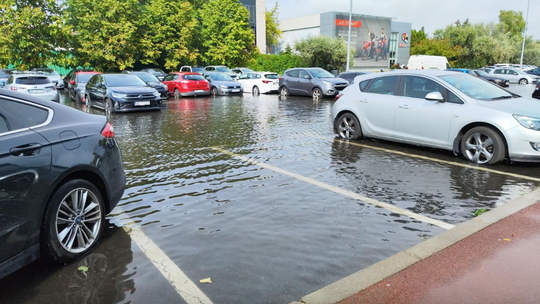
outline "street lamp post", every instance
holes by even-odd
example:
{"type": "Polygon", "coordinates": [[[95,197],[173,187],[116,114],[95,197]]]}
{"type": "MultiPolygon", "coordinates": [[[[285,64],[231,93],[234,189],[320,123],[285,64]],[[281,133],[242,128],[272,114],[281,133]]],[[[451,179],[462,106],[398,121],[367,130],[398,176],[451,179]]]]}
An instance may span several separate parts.
{"type": "Polygon", "coordinates": [[[350,53],[351,39],[351,35],[352,17],[352,6],[353,0],[350,0],[349,22],[348,27],[348,34],[347,53],[346,70],[348,73],[350,62],[349,64],[350,58],[350,53]]]}
{"type": "Polygon", "coordinates": [[[523,34],[523,40],[521,54],[520,63],[520,67],[522,70],[523,66],[522,67],[523,63],[524,49],[525,44],[526,34],[528,19],[529,8],[530,4],[530,0],[528,0],[528,4],[527,8],[526,17],[525,28],[523,34]]]}

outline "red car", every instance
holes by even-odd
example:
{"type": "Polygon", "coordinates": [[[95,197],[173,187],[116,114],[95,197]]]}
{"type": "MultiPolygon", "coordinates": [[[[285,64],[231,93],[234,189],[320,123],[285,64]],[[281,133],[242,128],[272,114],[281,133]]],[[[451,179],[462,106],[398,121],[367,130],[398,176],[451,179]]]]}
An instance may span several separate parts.
{"type": "Polygon", "coordinates": [[[188,72],[174,72],[169,74],[163,79],[163,83],[167,85],[169,93],[173,94],[177,99],[181,96],[191,96],[210,95],[210,87],[208,81],[204,79],[202,75],[198,73],[188,72]]]}

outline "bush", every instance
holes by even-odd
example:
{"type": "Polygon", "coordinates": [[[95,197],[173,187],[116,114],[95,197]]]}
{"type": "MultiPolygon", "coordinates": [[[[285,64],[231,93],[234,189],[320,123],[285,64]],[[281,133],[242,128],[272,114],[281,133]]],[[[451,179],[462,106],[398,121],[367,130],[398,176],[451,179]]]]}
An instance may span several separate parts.
{"type": "Polygon", "coordinates": [[[255,58],[253,63],[248,67],[256,71],[264,71],[273,72],[281,74],[286,70],[290,68],[301,67],[305,67],[300,56],[293,54],[286,54],[272,55],[260,54],[255,58]]]}

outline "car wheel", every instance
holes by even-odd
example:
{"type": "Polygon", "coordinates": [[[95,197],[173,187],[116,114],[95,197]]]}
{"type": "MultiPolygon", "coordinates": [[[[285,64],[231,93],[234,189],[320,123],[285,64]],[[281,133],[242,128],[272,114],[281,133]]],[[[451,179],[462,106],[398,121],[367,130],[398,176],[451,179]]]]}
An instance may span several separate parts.
{"type": "Polygon", "coordinates": [[[461,143],[461,151],[465,158],[474,163],[479,164],[495,164],[500,162],[506,157],[506,149],[505,144],[501,136],[494,129],[487,127],[475,127],[464,134],[461,143]]]}
{"type": "Polygon", "coordinates": [[[84,95],[86,96],[85,98],[86,102],[86,106],[89,110],[92,106],[92,103],[90,98],[88,94],[84,95]]]}
{"type": "Polygon", "coordinates": [[[43,255],[59,263],[65,263],[79,258],[84,255],[97,245],[102,235],[105,212],[103,199],[101,194],[97,188],[91,183],[85,180],[80,179],[76,179],[68,182],[60,187],[55,193],[48,204],[43,223],[41,237],[41,246],[43,255]]]}
{"type": "Polygon", "coordinates": [[[106,98],[104,104],[105,102],[105,108],[106,116],[109,117],[114,111],[114,109],[111,100],[108,98],[106,98]]]}
{"type": "Polygon", "coordinates": [[[313,99],[318,99],[323,97],[322,92],[320,88],[314,88],[312,91],[312,95],[313,99]]]}
{"type": "Polygon", "coordinates": [[[252,90],[253,95],[257,96],[260,95],[260,91],[258,87],[256,86],[254,86],[252,90]]]}
{"type": "Polygon", "coordinates": [[[522,85],[524,85],[528,84],[528,80],[524,78],[520,79],[518,83],[522,85]]]}
{"type": "Polygon", "coordinates": [[[73,96],[70,90],[68,88],[68,96],[70,101],[75,101],[73,96]]]}
{"type": "Polygon", "coordinates": [[[211,94],[214,96],[220,95],[219,94],[218,89],[215,87],[214,86],[211,90],[211,94]]]}
{"type": "Polygon", "coordinates": [[[181,96],[180,91],[176,88],[175,87],[174,93],[174,97],[177,99],[179,99],[181,96]]]}
{"type": "Polygon", "coordinates": [[[355,115],[349,112],[350,113],[345,113],[340,116],[336,121],[335,128],[337,134],[340,138],[348,140],[351,139],[357,139],[362,137],[362,133],[359,121],[355,115]]]}
{"type": "Polygon", "coordinates": [[[289,91],[287,87],[286,86],[282,86],[279,91],[281,96],[283,97],[287,97],[289,95],[289,91]]]}

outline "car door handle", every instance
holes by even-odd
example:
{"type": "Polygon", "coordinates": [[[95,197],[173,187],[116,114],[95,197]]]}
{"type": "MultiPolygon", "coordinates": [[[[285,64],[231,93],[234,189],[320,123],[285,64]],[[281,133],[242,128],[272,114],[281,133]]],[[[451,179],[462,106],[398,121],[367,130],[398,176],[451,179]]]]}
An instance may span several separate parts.
{"type": "Polygon", "coordinates": [[[360,99],[359,101],[363,103],[368,103],[368,100],[366,99],[360,99]]]}
{"type": "Polygon", "coordinates": [[[33,143],[29,144],[23,145],[10,149],[10,153],[15,156],[32,156],[37,154],[42,146],[40,144],[36,143],[33,143]]]}
{"type": "Polygon", "coordinates": [[[397,107],[404,109],[409,109],[409,106],[405,104],[406,105],[401,105],[397,107]]]}

